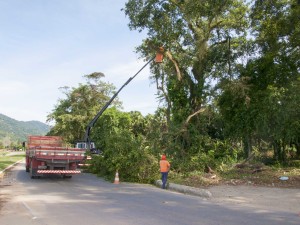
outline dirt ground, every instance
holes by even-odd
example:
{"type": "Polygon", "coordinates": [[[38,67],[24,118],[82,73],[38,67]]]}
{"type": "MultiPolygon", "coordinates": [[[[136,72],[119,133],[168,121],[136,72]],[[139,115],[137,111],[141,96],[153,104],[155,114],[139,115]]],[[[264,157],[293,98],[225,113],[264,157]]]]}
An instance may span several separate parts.
{"type": "Polygon", "coordinates": [[[220,185],[237,186],[241,185],[252,186],[268,187],[287,188],[300,188],[300,168],[293,167],[279,168],[275,168],[263,165],[264,164],[246,164],[242,166],[240,165],[235,166],[229,170],[221,173],[212,171],[204,174],[200,174],[192,175],[187,178],[183,179],[183,181],[186,185],[196,187],[204,187],[220,185]]]}
{"type": "Polygon", "coordinates": [[[239,205],[248,206],[260,212],[273,211],[283,211],[297,214],[300,218],[300,168],[294,168],[274,169],[266,166],[256,165],[248,165],[240,167],[238,166],[234,168],[229,172],[223,174],[211,173],[207,173],[201,176],[191,176],[184,181],[190,186],[208,189],[212,194],[212,198],[211,200],[217,203],[226,203],[238,207],[239,205]]]}

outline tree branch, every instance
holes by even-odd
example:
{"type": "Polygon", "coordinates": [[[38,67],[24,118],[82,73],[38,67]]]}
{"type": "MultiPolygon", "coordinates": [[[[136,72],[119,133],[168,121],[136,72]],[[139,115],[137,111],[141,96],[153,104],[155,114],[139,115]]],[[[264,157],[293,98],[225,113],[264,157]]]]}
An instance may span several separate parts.
{"type": "Polygon", "coordinates": [[[182,76],[180,71],[178,63],[173,57],[169,51],[166,51],[165,54],[173,63],[175,67],[177,75],[177,77],[179,81],[182,80],[182,76]]]}
{"type": "Polygon", "coordinates": [[[183,130],[186,130],[188,125],[188,124],[193,117],[205,111],[205,109],[204,108],[200,108],[200,109],[193,113],[194,114],[189,115],[185,122],[184,122],[183,126],[183,130]]]}

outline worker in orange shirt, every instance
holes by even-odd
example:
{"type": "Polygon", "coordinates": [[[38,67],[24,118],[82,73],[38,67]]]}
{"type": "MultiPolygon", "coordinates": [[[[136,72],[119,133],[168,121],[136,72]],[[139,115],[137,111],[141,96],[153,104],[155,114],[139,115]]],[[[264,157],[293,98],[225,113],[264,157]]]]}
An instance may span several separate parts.
{"type": "Polygon", "coordinates": [[[163,154],[160,161],[160,168],[162,183],[162,189],[165,189],[166,187],[167,180],[168,176],[168,173],[170,169],[170,164],[166,159],[166,155],[163,154]]]}

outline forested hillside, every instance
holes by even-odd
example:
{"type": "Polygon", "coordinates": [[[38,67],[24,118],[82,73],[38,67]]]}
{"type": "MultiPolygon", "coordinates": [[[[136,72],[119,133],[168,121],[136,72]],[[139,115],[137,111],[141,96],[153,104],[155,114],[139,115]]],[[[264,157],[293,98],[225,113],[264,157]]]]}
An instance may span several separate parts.
{"type": "Polygon", "coordinates": [[[44,135],[50,130],[49,126],[41,122],[37,121],[19,121],[11,118],[2,114],[0,114],[0,147],[9,146],[14,145],[12,146],[18,145],[22,142],[27,140],[27,136],[30,135],[44,135]]]}

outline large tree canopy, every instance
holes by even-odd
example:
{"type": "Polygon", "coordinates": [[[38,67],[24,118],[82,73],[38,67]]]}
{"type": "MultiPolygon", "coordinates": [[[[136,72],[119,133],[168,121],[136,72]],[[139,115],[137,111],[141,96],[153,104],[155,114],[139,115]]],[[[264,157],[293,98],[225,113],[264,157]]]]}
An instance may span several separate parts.
{"type": "MultiPolygon", "coordinates": [[[[66,97],[65,99],[60,99],[52,112],[48,116],[48,122],[54,122],[55,124],[51,130],[49,134],[54,135],[59,135],[64,137],[67,142],[73,143],[79,140],[83,140],[83,139],[87,125],[103,106],[107,103],[111,96],[114,92],[115,88],[112,84],[104,82],[100,79],[104,77],[104,74],[100,73],[92,73],[84,76],[87,80],[87,84],[79,84],[78,88],[72,87],[73,88],[65,87],[62,88],[66,97]]],[[[120,106],[120,103],[117,99],[111,104],[116,106],[120,106]]]]}
{"type": "Polygon", "coordinates": [[[200,114],[208,110],[207,107],[211,102],[214,95],[214,86],[223,78],[236,76],[235,65],[244,53],[248,26],[247,16],[248,6],[244,1],[236,0],[217,0],[213,1],[209,0],[196,1],[188,0],[184,1],[178,0],[168,0],[164,1],[154,0],[129,0],[124,9],[126,14],[130,18],[129,28],[141,31],[145,30],[147,33],[147,37],[137,49],[140,54],[145,57],[150,57],[154,49],[160,46],[165,47],[165,59],[163,63],[159,65],[152,65],[153,78],[157,85],[162,101],[165,103],[166,111],[165,115],[168,122],[168,127],[176,127],[184,133],[180,140],[190,145],[191,140],[187,132],[188,128],[193,130],[194,135],[200,134],[206,130],[207,123],[200,114]]]}
{"type": "Polygon", "coordinates": [[[157,84],[159,89],[165,98],[174,116],[179,116],[181,120],[198,111],[206,102],[211,79],[231,75],[231,66],[239,55],[239,49],[241,45],[245,40],[246,34],[246,30],[248,27],[246,18],[247,6],[241,1],[237,0],[231,1],[217,0],[187,1],[171,0],[167,1],[151,0],[146,1],[140,0],[129,0],[126,5],[125,12],[129,17],[130,21],[129,25],[130,29],[147,30],[148,37],[138,49],[142,56],[149,57],[152,53],[154,48],[161,46],[166,48],[166,55],[168,59],[163,65],[163,71],[157,68],[153,68],[157,84]]]}
{"type": "MultiPolygon", "coordinates": [[[[245,145],[246,154],[250,154],[254,139],[267,141],[282,146],[292,142],[299,146],[298,110],[293,110],[294,106],[299,105],[299,99],[295,93],[299,88],[299,3],[295,0],[254,1],[231,0],[201,0],[197,1],[187,0],[130,0],[126,3],[124,11],[130,20],[129,28],[147,32],[147,37],[137,49],[140,54],[145,57],[150,57],[154,49],[160,46],[164,46],[166,50],[165,54],[166,60],[160,65],[152,65],[153,76],[166,108],[165,114],[169,129],[174,126],[184,132],[180,140],[188,144],[186,147],[191,147],[191,141],[195,141],[194,137],[211,131],[211,122],[217,124],[216,117],[221,118],[225,127],[221,136],[238,140],[242,139],[245,145]],[[217,102],[218,108],[212,105],[217,102]],[[216,116],[221,112],[221,117],[216,116]]],[[[284,159],[283,155],[278,158],[284,159]]]]}

